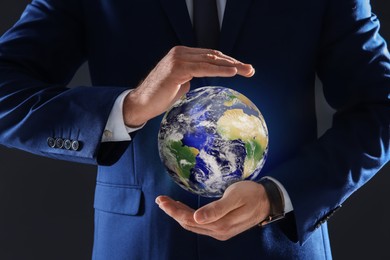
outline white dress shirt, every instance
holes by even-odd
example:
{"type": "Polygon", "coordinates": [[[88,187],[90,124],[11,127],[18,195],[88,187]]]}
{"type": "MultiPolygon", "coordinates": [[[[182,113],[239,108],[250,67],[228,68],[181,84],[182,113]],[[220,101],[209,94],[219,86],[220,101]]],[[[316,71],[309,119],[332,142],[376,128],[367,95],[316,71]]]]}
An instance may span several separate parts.
{"type": "MultiPolygon", "coordinates": [[[[127,90],[120,95],[116,100],[111,111],[102,137],[102,142],[106,142],[127,141],[131,140],[129,133],[133,132],[142,128],[143,126],[136,128],[130,128],[125,125],[123,115],[123,104],[125,96],[132,90],[127,90]]],[[[278,181],[273,178],[267,176],[263,178],[268,178],[275,182],[279,187],[283,194],[285,205],[285,213],[291,212],[293,209],[293,207],[289,196],[283,185],[278,181]]],[[[219,19],[220,27],[222,27],[223,17],[226,5],[227,0],[217,0],[217,7],[219,19]]],[[[185,0],[191,21],[193,21],[193,0],[185,0]]]]}

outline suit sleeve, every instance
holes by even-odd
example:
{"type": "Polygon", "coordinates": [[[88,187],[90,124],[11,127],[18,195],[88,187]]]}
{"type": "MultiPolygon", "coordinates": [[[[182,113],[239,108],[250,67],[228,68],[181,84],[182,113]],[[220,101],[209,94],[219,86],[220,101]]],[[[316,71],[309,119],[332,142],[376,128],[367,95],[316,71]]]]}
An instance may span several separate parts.
{"type": "MultiPolygon", "coordinates": [[[[0,144],[30,152],[35,154],[53,158],[91,164],[96,164],[100,152],[101,138],[108,116],[117,96],[124,91],[124,88],[108,86],[93,87],[81,86],[70,88],[65,87],[80,65],[86,61],[87,55],[85,44],[86,33],[83,25],[82,6],[82,1],[72,0],[65,1],[59,0],[35,0],[29,4],[18,22],[0,38],[0,144]]],[[[103,157],[109,157],[106,153],[103,157]]]]}
{"type": "Polygon", "coordinates": [[[316,229],[320,227],[349,196],[373,177],[389,160],[390,120],[390,59],[388,50],[384,40],[378,33],[379,23],[376,16],[371,13],[370,5],[368,0],[330,0],[322,34],[322,39],[317,62],[317,72],[323,83],[324,93],[329,104],[336,110],[331,128],[317,141],[306,147],[293,158],[276,169],[270,175],[276,178],[284,185],[290,196],[294,210],[293,218],[295,225],[288,225],[296,227],[296,231],[286,230],[294,240],[304,243],[316,229]]]}

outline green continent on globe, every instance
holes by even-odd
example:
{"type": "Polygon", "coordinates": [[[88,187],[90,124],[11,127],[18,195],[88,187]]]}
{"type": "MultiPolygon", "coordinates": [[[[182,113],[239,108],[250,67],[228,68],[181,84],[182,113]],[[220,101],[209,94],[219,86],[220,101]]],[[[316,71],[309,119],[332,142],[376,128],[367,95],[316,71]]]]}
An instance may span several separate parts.
{"type": "Polygon", "coordinates": [[[196,162],[196,156],[200,153],[198,152],[200,151],[195,148],[183,145],[183,143],[180,140],[176,141],[170,141],[168,147],[170,152],[174,157],[176,159],[177,167],[178,172],[182,180],[183,179],[188,179],[190,176],[190,170],[195,166],[196,162]]]}
{"type": "Polygon", "coordinates": [[[231,109],[224,112],[217,122],[217,132],[224,138],[231,140],[240,140],[245,143],[246,155],[244,165],[244,172],[242,177],[246,178],[254,172],[263,157],[263,154],[268,142],[267,135],[264,130],[261,120],[255,116],[246,114],[242,109],[231,109]]]}

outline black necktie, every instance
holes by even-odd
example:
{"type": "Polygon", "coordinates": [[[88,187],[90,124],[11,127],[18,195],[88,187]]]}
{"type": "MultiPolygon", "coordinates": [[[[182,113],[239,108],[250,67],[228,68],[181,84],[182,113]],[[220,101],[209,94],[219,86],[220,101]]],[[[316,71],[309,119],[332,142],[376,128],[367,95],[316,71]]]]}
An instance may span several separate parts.
{"type": "Polygon", "coordinates": [[[216,0],[193,0],[193,23],[197,46],[202,48],[206,48],[217,49],[219,42],[219,32],[220,34],[218,15],[216,3],[216,0]]]}

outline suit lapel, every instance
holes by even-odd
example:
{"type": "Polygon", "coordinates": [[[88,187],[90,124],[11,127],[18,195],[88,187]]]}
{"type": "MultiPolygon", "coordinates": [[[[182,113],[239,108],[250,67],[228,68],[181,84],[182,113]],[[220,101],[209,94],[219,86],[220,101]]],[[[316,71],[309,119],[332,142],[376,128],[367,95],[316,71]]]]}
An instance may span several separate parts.
{"type": "Polygon", "coordinates": [[[193,30],[191,22],[186,4],[184,0],[160,0],[163,8],[166,13],[171,24],[178,38],[179,38],[180,44],[187,46],[194,46],[195,42],[194,37],[193,30]]]}
{"type": "Polygon", "coordinates": [[[237,38],[245,20],[246,15],[249,9],[252,0],[227,0],[227,4],[226,4],[224,17],[222,26],[220,40],[220,50],[226,54],[230,54],[233,48],[237,38]]]}

